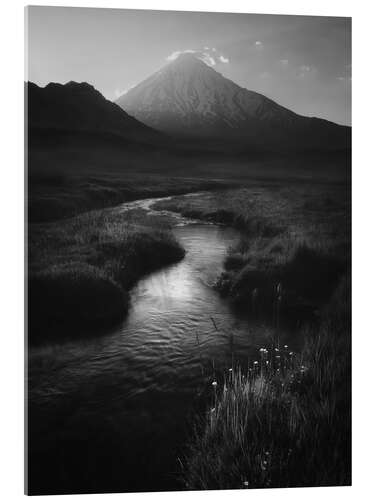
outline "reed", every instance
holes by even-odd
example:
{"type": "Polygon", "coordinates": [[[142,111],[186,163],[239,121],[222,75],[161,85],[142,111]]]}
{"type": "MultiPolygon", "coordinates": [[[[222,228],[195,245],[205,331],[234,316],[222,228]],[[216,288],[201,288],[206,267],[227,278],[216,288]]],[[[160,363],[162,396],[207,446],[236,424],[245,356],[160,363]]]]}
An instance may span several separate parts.
{"type": "Polygon", "coordinates": [[[224,374],[220,383],[215,379],[214,393],[207,412],[196,425],[183,462],[182,479],[187,489],[251,488],[309,486],[349,485],[351,480],[350,450],[351,446],[350,411],[351,402],[350,389],[351,366],[350,361],[350,316],[349,309],[350,293],[347,278],[339,286],[323,316],[319,327],[302,332],[307,340],[300,354],[290,351],[287,345],[277,346],[277,341],[260,349],[258,358],[253,360],[246,368],[237,365],[232,367],[224,374]]]}

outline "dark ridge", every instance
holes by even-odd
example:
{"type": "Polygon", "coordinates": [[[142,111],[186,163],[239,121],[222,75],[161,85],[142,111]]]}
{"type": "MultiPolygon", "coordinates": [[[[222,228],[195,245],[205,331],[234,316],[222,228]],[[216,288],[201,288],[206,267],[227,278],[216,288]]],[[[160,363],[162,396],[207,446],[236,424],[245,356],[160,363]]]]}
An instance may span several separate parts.
{"type": "Polygon", "coordinates": [[[46,87],[42,88],[31,82],[26,83],[27,113],[28,127],[31,135],[41,135],[41,131],[45,130],[47,135],[52,135],[47,131],[53,131],[58,143],[60,130],[62,137],[69,132],[96,136],[96,142],[101,134],[105,136],[113,136],[129,141],[150,142],[162,140],[162,134],[141,123],[124,111],[114,103],[108,100],[91,85],[85,82],[79,83],[72,81],[64,85],[50,82],[46,87]]]}

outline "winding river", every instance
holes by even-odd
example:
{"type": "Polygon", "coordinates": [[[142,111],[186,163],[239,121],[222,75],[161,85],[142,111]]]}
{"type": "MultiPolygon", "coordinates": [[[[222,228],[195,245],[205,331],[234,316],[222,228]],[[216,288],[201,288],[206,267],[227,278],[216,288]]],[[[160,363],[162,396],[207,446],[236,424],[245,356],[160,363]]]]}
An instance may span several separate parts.
{"type": "MultiPolygon", "coordinates": [[[[228,248],[236,243],[240,235],[231,228],[191,220],[169,213],[174,233],[186,250],[186,256],[182,261],[146,276],[132,290],[129,314],[123,323],[101,337],[32,349],[29,358],[29,416],[33,431],[30,441],[30,485],[41,481],[54,492],[80,492],[141,491],[179,489],[183,486],[178,482],[179,458],[184,452],[185,433],[191,424],[191,414],[200,391],[207,390],[216,374],[230,367],[233,361],[244,362],[267,342],[273,330],[263,324],[252,322],[235,314],[227,300],[222,299],[212,286],[221,271],[228,248]]],[[[152,213],[153,199],[124,204],[116,209],[123,211],[142,208],[152,213]]]]}

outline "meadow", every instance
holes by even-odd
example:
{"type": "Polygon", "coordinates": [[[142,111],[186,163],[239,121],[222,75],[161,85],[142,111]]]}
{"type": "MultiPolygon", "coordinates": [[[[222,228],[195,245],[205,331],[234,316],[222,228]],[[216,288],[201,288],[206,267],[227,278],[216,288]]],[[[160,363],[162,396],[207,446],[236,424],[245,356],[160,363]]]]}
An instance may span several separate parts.
{"type": "Polygon", "coordinates": [[[128,291],[138,278],[147,273],[183,258],[185,251],[172,235],[167,225],[157,218],[146,217],[143,210],[122,213],[109,209],[88,212],[78,216],[53,223],[33,224],[29,226],[29,341],[33,342],[57,340],[62,337],[94,332],[119,320],[126,314],[128,303],[128,291]]]}
{"type": "MultiPolygon", "coordinates": [[[[163,168],[167,169],[166,175],[160,175],[156,166],[154,173],[150,165],[158,160],[158,155],[129,154],[125,157],[106,150],[82,151],[31,150],[29,154],[28,191],[27,196],[28,214],[28,283],[29,339],[31,343],[57,340],[67,336],[85,335],[89,332],[95,333],[121,320],[126,314],[129,300],[128,291],[140,277],[163,266],[177,261],[183,257],[185,252],[172,235],[168,226],[158,217],[150,218],[141,210],[119,214],[109,208],[123,203],[146,198],[173,195],[215,188],[221,183],[204,177],[177,177],[172,175],[171,161],[164,157],[163,168]]],[[[186,163],[179,159],[180,168],[186,163]]]]}
{"type": "Polygon", "coordinates": [[[249,187],[208,192],[194,198],[180,197],[158,202],[155,207],[179,212],[186,216],[232,226],[238,229],[242,235],[238,245],[230,250],[225,262],[225,271],[217,282],[217,289],[244,310],[255,309],[259,312],[263,311],[268,315],[273,313],[275,289],[279,287],[285,314],[286,309],[300,311],[314,310],[329,299],[340,277],[348,268],[350,261],[350,197],[346,184],[332,184],[270,181],[255,183],[249,187]]]}
{"type": "MultiPolygon", "coordinates": [[[[207,387],[193,414],[187,416],[185,444],[179,451],[179,485],[187,489],[242,488],[350,484],[351,330],[350,320],[351,226],[350,185],[343,170],[338,177],[336,163],[328,178],[311,172],[311,165],[298,171],[300,160],[293,165],[287,176],[284,161],[268,165],[238,161],[235,178],[231,173],[232,164],[215,160],[206,163],[189,161],[190,168],[188,177],[185,160],[155,163],[155,168],[135,162],[136,168],[110,165],[108,169],[80,168],[72,161],[66,170],[62,161],[51,173],[44,162],[41,169],[32,169],[29,178],[29,225],[28,229],[29,289],[29,343],[57,344],[62,339],[103,333],[127,314],[131,287],[144,275],[183,258],[186,252],[172,234],[167,217],[147,214],[141,209],[124,212],[109,207],[141,198],[172,196],[157,203],[153,208],[178,212],[186,216],[234,227],[240,232],[239,242],[229,251],[215,285],[217,292],[230,301],[238,314],[272,322],[276,328],[286,325],[302,338],[304,347],[295,354],[276,337],[244,366],[235,361],[228,371],[202,381],[207,387]],[[184,193],[197,193],[186,198],[184,193]]],[[[174,489],[177,474],[170,483],[174,489]]]]}
{"type": "Polygon", "coordinates": [[[310,156],[288,156],[278,155],[277,159],[269,155],[265,156],[233,154],[183,150],[178,152],[130,150],[122,151],[92,146],[90,149],[65,147],[48,149],[43,142],[43,147],[30,149],[28,155],[28,188],[27,199],[29,223],[36,223],[48,222],[74,216],[89,210],[105,208],[125,202],[143,198],[167,196],[205,190],[237,188],[264,181],[268,185],[277,179],[293,183],[297,180],[307,182],[320,179],[324,182],[341,181],[348,173],[350,163],[347,157],[335,156],[325,158],[310,156]]]}
{"type": "Polygon", "coordinates": [[[347,485],[351,483],[351,308],[351,250],[350,193],[346,184],[298,183],[275,182],[234,190],[207,193],[193,198],[180,197],[158,202],[157,207],[176,211],[188,216],[233,226],[241,231],[241,240],[227,255],[224,273],[219,277],[216,285],[219,292],[230,299],[238,309],[254,317],[271,319],[277,331],[281,324],[288,324],[303,340],[303,347],[300,353],[291,352],[287,345],[281,345],[277,337],[259,350],[259,358],[248,360],[247,368],[234,361],[228,372],[210,379],[211,395],[205,409],[195,415],[190,438],[181,465],[182,484],[188,489],[215,489],[347,485]]]}
{"type": "Polygon", "coordinates": [[[88,211],[98,209],[103,209],[123,203],[146,198],[183,194],[189,192],[216,188],[220,183],[204,179],[188,178],[176,178],[172,176],[161,176],[150,174],[143,175],[135,173],[122,173],[117,170],[113,172],[99,173],[95,171],[84,172],[80,171],[71,173],[60,170],[51,172],[44,170],[40,170],[31,173],[29,180],[28,215],[29,223],[41,223],[54,221],[75,216],[88,211]]]}

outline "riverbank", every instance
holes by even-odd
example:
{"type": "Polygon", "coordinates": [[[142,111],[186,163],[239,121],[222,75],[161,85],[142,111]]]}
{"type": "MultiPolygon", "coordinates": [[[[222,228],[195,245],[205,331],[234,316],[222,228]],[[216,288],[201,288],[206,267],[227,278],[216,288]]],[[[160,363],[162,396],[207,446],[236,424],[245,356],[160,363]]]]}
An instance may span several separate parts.
{"type": "Polygon", "coordinates": [[[318,328],[311,328],[305,332],[305,345],[301,353],[291,352],[287,345],[272,344],[260,349],[259,356],[244,369],[235,365],[221,378],[213,381],[211,404],[206,414],[196,428],[189,442],[182,472],[183,485],[190,490],[280,487],[346,486],[351,484],[351,346],[350,281],[347,276],[342,281],[322,315],[322,320],[318,328]]]}
{"type": "Polygon", "coordinates": [[[220,181],[206,179],[153,175],[149,173],[143,175],[132,172],[122,171],[95,172],[70,171],[56,170],[52,172],[48,169],[33,169],[29,176],[28,223],[45,223],[75,216],[91,210],[101,209],[141,199],[183,194],[197,191],[214,189],[224,184],[220,181]]]}
{"type": "MultiPolygon", "coordinates": [[[[198,390],[201,386],[201,367],[211,374],[213,358],[217,369],[224,368],[230,361],[232,352],[227,336],[215,331],[210,315],[223,332],[236,328],[236,356],[251,351],[255,353],[265,334],[263,329],[259,329],[258,338],[249,337],[248,322],[234,315],[231,306],[211,286],[219,273],[228,248],[237,241],[238,231],[210,224],[184,224],[180,217],[171,216],[173,233],[186,251],[186,257],[175,264],[166,266],[141,278],[130,290],[130,306],[125,319],[104,330],[103,334],[64,340],[30,347],[28,376],[29,418],[33,429],[29,449],[29,475],[34,478],[30,487],[33,493],[89,492],[162,491],[182,488],[178,481],[179,467],[176,457],[186,438],[186,430],[198,390]],[[199,347],[194,333],[199,330],[199,347]]],[[[129,206],[148,207],[148,202],[139,202],[115,209],[124,212],[129,206]]],[[[164,227],[170,217],[158,215],[159,227],[164,227]]],[[[151,206],[145,221],[155,216],[151,206]]]]}
{"type": "MultiPolygon", "coordinates": [[[[68,486],[74,493],[181,489],[181,475],[184,488],[238,487],[275,486],[280,475],[290,475],[289,467],[277,469],[278,459],[285,460],[285,446],[294,440],[293,468],[301,461],[308,464],[309,446],[314,447],[313,458],[327,465],[322,453],[332,460],[337,474],[330,469],[324,483],[348,470],[349,381],[350,325],[334,329],[344,323],[333,312],[330,320],[323,304],[317,310],[317,320],[309,337],[305,330],[271,327],[273,310],[267,321],[252,321],[251,316],[257,316],[257,303],[244,285],[243,314],[239,314],[211,286],[227,253],[225,275],[230,283],[241,274],[241,266],[228,267],[228,260],[238,253],[244,266],[252,252],[262,266],[262,249],[284,242],[279,252],[269,252],[275,262],[288,263],[288,248],[292,253],[298,235],[314,249],[319,249],[319,236],[322,248],[333,248],[346,238],[347,205],[341,191],[327,187],[331,200],[310,186],[302,192],[300,186],[290,193],[290,200],[279,184],[258,185],[248,189],[202,193],[157,202],[147,213],[138,202],[135,210],[109,209],[92,212],[53,224],[30,225],[30,270],[35,278],[46,270],[53,276],[56,267],[74,270],[63,282],[62,295],[47,289],[40,304],[40,319],[71,298],[77,315],[84,311],[96,322],[85,331],[95,333],[100,322],[105,322],[107,334],[73,342],[54,343],[34,349],[29,371],[30,416],[34,430],[30,455],[34,492],[66,492],[68,486]],[[170,231],[169,218],[153,209],[192,206],[202,212],[184,212],[191,217],[200,216],[223,223],[228,211],[234,226],[236,215],[242,213],[242,239],[238,245],[238,232],[216,225],[198,224],[178,227],[172,231],[187,251],[186,259],[141,281],[132,291],[132,306],[126,321],[111,330],[109,316],[100,321],[101,307],[106,312],[116,305],[115,293],[95,285],[103,275],[125,294],[133,282],[138,281],[145,263],[157,265],[158,245],[173,259],[181,258],[170,231]],[[278,354],[266,360],[263,348],[270,352],[274,332],[289,336],[281,345],[286,370],[281,381],[275,371],[268,371],[266,387],[259,392],[259,379],[243,370],[247,362],[276,361],[278,354]],[[290,364],[289,350],[282,345],[293,345],[296,336],[312,339],[303,350],[304,362],[297,355],[290,364]],[[290,382],[303,367],[308,367],[301,394],[290,382]],[[95,282],[84,280],[77,273],[89,266],[95,267],[95,282]],[[272,471],[258,460],[272,451],[272,471]],[[211,428],[211,409],[222,414],[211,428]],[[190,421],[201,420],[195,431],[190,433],[190,421]],[[318,431],[315,435],[308,419],[312,414],[318,431]],[[231,372],[236,385],[228,381],[224,392],[224,380],[231,372]],[[86,282],[84,290],[76,294],[73,288],[86,282]],[[331,449],[320,445],[320,432],[331,449]],[[297,422],[295,434],[290,431],[291,422],[297,422]],[[198,389],[199,410],[194,412],[198,389]],[[119,274],[125,256],[125,272],[119,274]],[[102,475],[94,476],[99,464],[102,475]],[[182,474],[177,455],[184,464],[182,474]],[[268,425],[258,425],[258,417],[268,425]],[[219,473],[209,467],[212,462],[219,473]],[[236,475],[232,465],[242,473],[236,475]],[[210,414],[204,413],[207,404],[210,414]]],[[[32,341],[60,338],[67,330],[74,339],[84,331],[85,327],[67,328],[59,321],[67,317],[64,309],[63,315],[49,320],[42,339],[34,337],[32,341]]],[[[271,292],[285,299],[288,289],[284,281],[271,292]]],[[[221,293],[236,303],[231,287],[220,287],[221,293]]],[[[303,283],[303,275],[311,271],[300,265],[297,283],[303,283]]],[[[350,309],[348,303],[338,296],[344,312],[350,309]]],[[[345,246],[337,254],[345,258],[345,246]]],[[[284,319],[286,313],[284,307],[279,318],[284,319]]]]}
{"type": "Polygon", "coordinates": [[[278,329],[284,321],[294,325],[295,335],[303,338],[304,346],[297,355],[286,345],[280,344],[278,337],[263,345],[257,357],[249,359],[247,369],[234,362],[228,371],[216,374],[212,381],[211,395],[206,402],[206,413],[194,415],[197,420],[185,449],[185,458],[182,462],[181,479],[187,490],[346,485],[351,484],[351,372],[350,197],[347,187],[340,185],[275,185],[208,193],[200,197],[180,197],[160,202],[154,208],[173,210],[188,216],[221,223],[241,229],[242,237],[239,243],[229,250],[225,263],[225,270],[217,282],[217,289],[251,317],[268,317],[278,329]]]}
{"type": "Polygon", "coordinates": [[[173,236],[163,218],[150,217],[141,209],[121,213],[117,210],[109,209],[89,212],[76,217],[47,224],[34,224],[29,226],[29,339],[31,343],[47,340],[55,340],[68,336],[75,336],[94,332],[101,328],[109,326],[122,318],[126,313],[128,305],[128,291],[140,277],[163,266],[175,262],[183,258],[185,251],[173,236]]]}
{"type": "Polygon", "coordinates": [[[183,215],[233,226],[241,231],[242,237],[238,245],[232,248],[226,258],[224,272],[217,282],[217,289],[243,310],[254,313],[274,314],[275,301],[279,301],[285,316],[295,317],[300,320],[326,303],[344,273],[348,271],[350,264],[350,197],[346,187],[339,184],[285,184],[271,183],[242,189],[209,192],[195,197],[179,196],[157,203],[154,208],[175,211],[183,215]]]}

